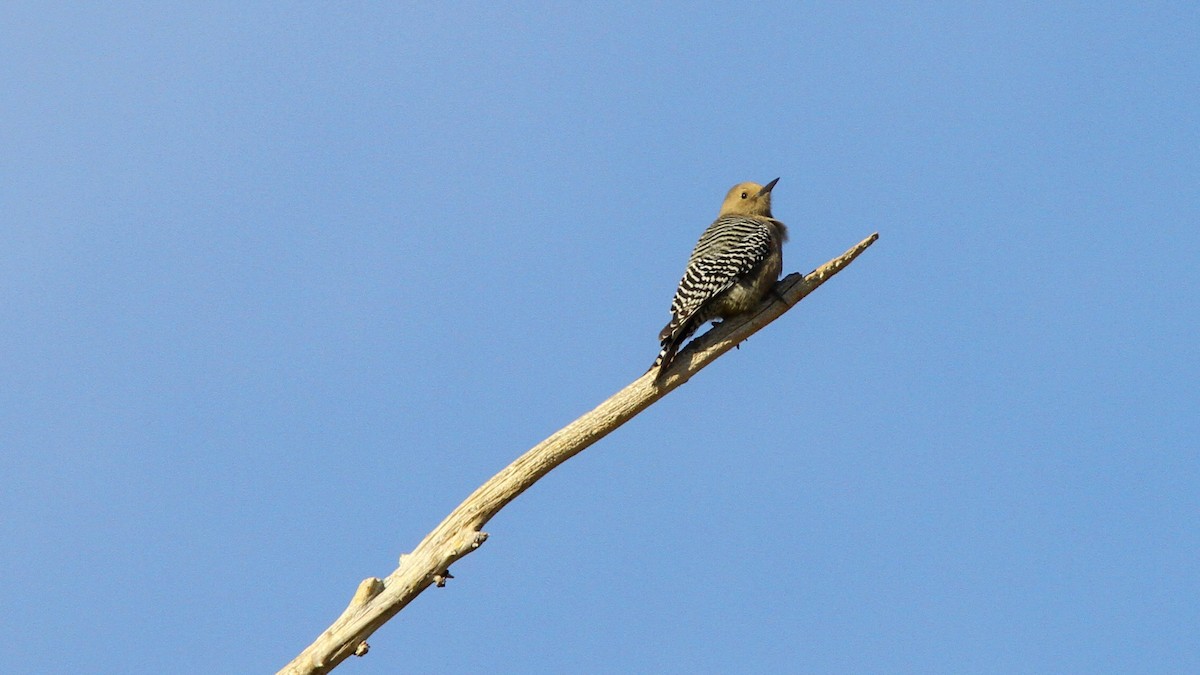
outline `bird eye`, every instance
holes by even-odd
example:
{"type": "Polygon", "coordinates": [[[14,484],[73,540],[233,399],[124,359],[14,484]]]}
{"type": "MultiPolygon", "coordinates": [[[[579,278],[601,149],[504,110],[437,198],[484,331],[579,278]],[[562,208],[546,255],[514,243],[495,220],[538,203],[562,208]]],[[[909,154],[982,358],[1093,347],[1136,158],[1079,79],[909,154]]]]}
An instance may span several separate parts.
{"type": "Polygon", "coordinates": [[[748,196],[748,192],[744,191],[741,194],[741,198],[745,200],[748,196]]]}

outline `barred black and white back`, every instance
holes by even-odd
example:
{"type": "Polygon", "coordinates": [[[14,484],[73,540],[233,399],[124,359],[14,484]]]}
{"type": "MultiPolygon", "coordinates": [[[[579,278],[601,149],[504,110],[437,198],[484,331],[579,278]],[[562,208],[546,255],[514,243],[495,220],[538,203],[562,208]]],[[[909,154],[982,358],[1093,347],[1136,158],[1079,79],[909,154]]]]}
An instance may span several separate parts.
{"type": "Polygon", "coordinates": [[[668,368],[680,346],[706,322],[715,318],[725,318],[746,312],[758,305],[778,278],[782,268],[782,245],[787,236],[786,225],[770,217],[751,215],[723,215],[705,230],[692,253],[671,305],[672,319],[660,333],[661,350],[652,368],[659,367],[661,372],[668,368]]]}

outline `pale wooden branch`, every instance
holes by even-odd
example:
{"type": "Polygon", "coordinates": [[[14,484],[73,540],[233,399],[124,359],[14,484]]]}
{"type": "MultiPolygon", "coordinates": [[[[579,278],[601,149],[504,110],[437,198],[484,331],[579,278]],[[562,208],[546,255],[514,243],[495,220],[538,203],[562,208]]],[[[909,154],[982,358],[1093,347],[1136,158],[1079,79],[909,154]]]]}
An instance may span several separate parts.
{"type": "Polygon", "coordinates": [[[345,611],[323,634],[279,672],[288,675],[327,673],[349,656],[366,654],[366,639],[430,585],[444,586],[452,564],[480,546],[488,536],[480,529],[507,504],[556,467],[594,443],[679,386],[704,367],[785,312],[852,261],[878,239],[877,232],[804,277],[796,272],[777,282],[773,292],[754,313],[726,321],[690,343],[677,357],[665,376],[655,383],[655,371],[648,372],[604,402],[534,447],[482,485],[439,524],[410,554],[400,556],[400,566],[385,579],[370,578],[363,581],[345,611]]]}

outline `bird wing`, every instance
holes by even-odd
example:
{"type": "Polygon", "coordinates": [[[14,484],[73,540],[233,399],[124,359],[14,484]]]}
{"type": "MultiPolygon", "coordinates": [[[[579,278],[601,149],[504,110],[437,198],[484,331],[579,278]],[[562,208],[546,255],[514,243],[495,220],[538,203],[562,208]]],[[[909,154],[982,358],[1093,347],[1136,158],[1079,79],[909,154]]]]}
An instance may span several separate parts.
{"type": "Polygon", "coordinates": [[[672,319],[660,334],[660,340],[667,340],[701,310],[705,303],[731,287],[767,258],[771,250],[771,229],[767,222],[751,217],[730,215],[719,218],[703,234],[697,244],[672,302],[672,319]]]}

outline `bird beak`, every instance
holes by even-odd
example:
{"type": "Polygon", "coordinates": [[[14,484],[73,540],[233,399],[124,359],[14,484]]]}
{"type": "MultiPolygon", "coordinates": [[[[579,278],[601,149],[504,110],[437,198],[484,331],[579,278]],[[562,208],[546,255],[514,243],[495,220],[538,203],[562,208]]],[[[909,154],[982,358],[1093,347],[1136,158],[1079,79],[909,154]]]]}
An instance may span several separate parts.
{"type": "Polygon", "coordinates": [[[778,182],[779,178],[778,176],[777,178],[771,181],[767,184],[757,193],[756,197],[761,197],[766,195],[770,193],[777,182],[778,182]]]}

